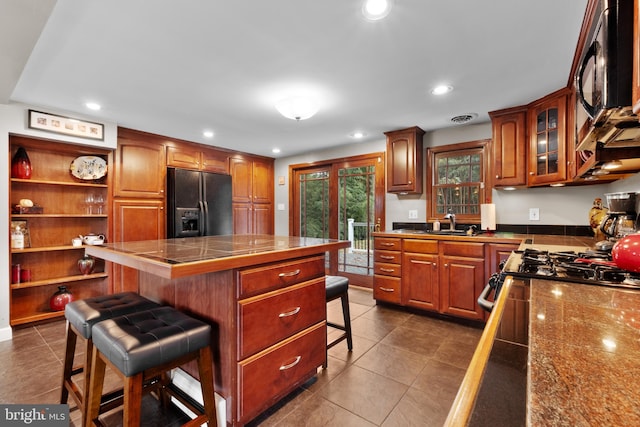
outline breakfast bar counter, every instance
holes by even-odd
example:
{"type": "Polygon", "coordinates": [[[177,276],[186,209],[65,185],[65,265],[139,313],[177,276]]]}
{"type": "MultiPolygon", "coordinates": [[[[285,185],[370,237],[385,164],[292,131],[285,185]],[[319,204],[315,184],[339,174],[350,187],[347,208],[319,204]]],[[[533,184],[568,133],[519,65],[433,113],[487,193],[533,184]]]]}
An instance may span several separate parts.
{"type": "MultiPolygon", "coordinates": [[[[229,235],[106,244],[86,247],[86,254],[138,270],[138,285],[140,294],[159,303],[166,304],[212,325],[212,347],[214,358],[215,388],[219,416],[223,413],[227,425],[244,425],[315,374],[326,358],[325,252],[349,247],[349,241],[269,235],[229,235]]],[[[183,366],[184,370],[197,379],[197,368],[195,364],[183,366]]]]}

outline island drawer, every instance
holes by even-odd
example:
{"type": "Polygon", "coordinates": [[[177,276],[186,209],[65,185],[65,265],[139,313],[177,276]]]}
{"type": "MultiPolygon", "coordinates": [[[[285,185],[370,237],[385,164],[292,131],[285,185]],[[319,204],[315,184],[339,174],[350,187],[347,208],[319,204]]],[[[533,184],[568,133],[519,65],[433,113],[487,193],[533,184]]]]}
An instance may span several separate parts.
{"type": "Polygon", "coordinates": [[[245,298],[269,291],[323,276],[325,273],[325,256],[316,256],[313,257],[252,268],[242,269],[238,271],[238,293],[239,298],[245,298]]]}
{"type": "Polygon", "coordinates": [[[400,264],[401,262],[401,253],[397,251],[375,250],[374,253],[374,261],[377,262],[389,263],[400,264]]]}
{"type": "Polygon", "coordinates": [[[322,365],[326,356],[326,324],[322,322],[293,336],[285,341],[262,352],[238,364],[238,418],[242,423],[251,419],[270,406],[301,383],[315,374],[318,367],[322,365]]]}
{"type": "Polygon", "coordinates": [[[247,357],[326,318],[325,281],[324,277],[290,287],[284,290],[279,290],[245,300],[239,302],[238,321],[240,331],[238,344],[239,360],[247,357]]]}

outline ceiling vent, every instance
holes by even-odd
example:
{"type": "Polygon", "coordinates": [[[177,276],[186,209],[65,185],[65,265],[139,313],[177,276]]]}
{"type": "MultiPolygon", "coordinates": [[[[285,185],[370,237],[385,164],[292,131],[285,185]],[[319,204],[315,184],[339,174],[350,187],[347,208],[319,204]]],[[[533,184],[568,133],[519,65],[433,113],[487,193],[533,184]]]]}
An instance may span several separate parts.
{"type": "Polygon", "coordinates": [[[450,120],[453,123],[458,125],[463,124],[465,124],[477,118],[478,114],[474,113],[467,113],[469,114],[464,114],[452,117],[450,120]]]}

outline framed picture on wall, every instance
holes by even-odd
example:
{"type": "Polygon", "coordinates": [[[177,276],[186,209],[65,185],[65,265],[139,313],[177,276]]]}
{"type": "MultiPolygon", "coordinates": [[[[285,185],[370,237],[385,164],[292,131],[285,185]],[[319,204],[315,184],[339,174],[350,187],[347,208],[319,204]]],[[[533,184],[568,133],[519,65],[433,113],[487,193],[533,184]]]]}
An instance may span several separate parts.
{"type": "Polygon", "coordinates": [[[58,133],[84,138],[100,140],[104,140],[104,125],[99,123],[91,122],[63,116],[31,110],[29,110],[28,124],[29,128],[58,133]]]}

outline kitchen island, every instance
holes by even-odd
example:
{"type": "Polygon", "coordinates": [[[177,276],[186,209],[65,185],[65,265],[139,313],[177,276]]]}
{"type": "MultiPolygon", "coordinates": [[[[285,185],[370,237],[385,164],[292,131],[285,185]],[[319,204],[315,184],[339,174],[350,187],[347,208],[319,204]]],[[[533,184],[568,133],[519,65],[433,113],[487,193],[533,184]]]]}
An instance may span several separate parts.
{"type": "MultiPolygon", "coordinates": [[[[223,404],[227,425],[242,425],[254,418],[281,398],[316,374],[326,357],[325,252],[348,247],[349,241],[264,235],[232,235],[118,243],[86,247],[86,254],[138,270],[139,293],[157,302],[171,306],[212,325],[212,348],[214,356],[215,389],[223,404]]],[[[186,365],[183,370],[196,377],[196,365],[186,365]]]]}

